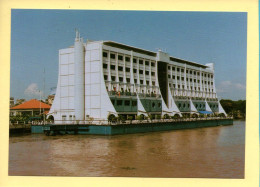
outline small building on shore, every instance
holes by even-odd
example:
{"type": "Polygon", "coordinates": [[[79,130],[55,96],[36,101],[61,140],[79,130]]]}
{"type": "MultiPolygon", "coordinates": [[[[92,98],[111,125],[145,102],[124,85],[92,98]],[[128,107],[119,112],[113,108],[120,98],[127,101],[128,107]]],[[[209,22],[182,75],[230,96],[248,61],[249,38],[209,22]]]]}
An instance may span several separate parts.
{"type": "Polygon", "coordinates": [[[24,115],[37,116],[43,114],[47,114],[49,111],[51,107],[51,106],[47,104],[35,99],[32,99],[19,105],[15,106],[11,108],[10,109],[10,116],[24,115]]]}

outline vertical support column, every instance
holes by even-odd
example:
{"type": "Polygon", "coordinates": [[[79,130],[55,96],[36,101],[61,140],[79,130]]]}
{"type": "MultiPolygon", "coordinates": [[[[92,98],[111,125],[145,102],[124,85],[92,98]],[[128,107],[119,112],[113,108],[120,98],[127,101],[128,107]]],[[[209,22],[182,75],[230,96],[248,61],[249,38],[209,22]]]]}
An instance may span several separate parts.
{"type": "Polygon", "coordinates": [[[84,120],[85,118],[84,114],[85,114],[85,90],[84,77],[85,79],[84,55],[85,57],[84,51],[83,40],[84,39],[80,38],[79,33],[80,32],[76,31],[76,36],[74,46],[74,53],[75,73],[75,95],[74,99],[75,113],[75,119],[78,120],[84,120]]]}

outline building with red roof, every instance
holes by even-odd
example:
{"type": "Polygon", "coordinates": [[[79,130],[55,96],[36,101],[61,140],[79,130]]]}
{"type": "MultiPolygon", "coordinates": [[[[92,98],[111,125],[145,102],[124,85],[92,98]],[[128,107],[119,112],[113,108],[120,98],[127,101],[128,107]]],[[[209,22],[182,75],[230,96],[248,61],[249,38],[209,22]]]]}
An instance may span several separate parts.
{"type": "Polygon", "coordinates": [[[25,114],[33,116],[39,115],[45,113],[43,114],[47,114],[49,111],[51,106],[35,99],[32,99],[19,105],[15,106],[10,109],[10,115],[13,116],[25,114]]]}

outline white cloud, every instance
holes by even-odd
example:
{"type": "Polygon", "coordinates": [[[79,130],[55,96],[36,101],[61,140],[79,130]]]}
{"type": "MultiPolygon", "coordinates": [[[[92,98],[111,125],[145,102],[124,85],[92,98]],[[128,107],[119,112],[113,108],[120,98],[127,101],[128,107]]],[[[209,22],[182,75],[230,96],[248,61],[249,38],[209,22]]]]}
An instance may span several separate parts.
{"type": "Polygon", "coordinates": [[[30,84],[25,90],[24,93],[26,96],[33,97],[40,97],[41,94],[42,96],[42,91],[40,91],[37,84],[35,83],[30,84]]]}
{"type": "Polygon", "coordinates": [[[244,84],[238,83],[234,83],[229,80],[225,80],[227,81],[223,81],[216,85],[217,92],[218,96],[220,96],[224,98],[237,99],[245,98],[246,86],[244,84]]]}

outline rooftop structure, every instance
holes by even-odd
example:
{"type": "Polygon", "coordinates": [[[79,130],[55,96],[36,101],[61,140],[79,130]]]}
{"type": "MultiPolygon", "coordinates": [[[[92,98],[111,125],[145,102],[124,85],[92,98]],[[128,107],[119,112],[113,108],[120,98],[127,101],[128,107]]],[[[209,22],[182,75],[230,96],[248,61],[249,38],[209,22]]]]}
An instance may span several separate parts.
{"type": "Polygon", "coordinates": [[[85,44],[77,31],[74,46],[59,50],[59,71],[57,89],[54,101],[49,114],[53,116],[55,121],[62,123],[77,121],[83,122],[89,118],[100,119],[106,119],[110,115],[118,115],[131,116],[142,115],[146,116],[151,115],[158,115],[162,116],[167,115],[172,116],[176,115],[180,116],[194,114],[226,114],[219,102],[216,91],[215,84],[214,63],[205,64],[205,65],[177,58],[159,50],[155,52],[110,41],[87,41],[85,44]]]}

